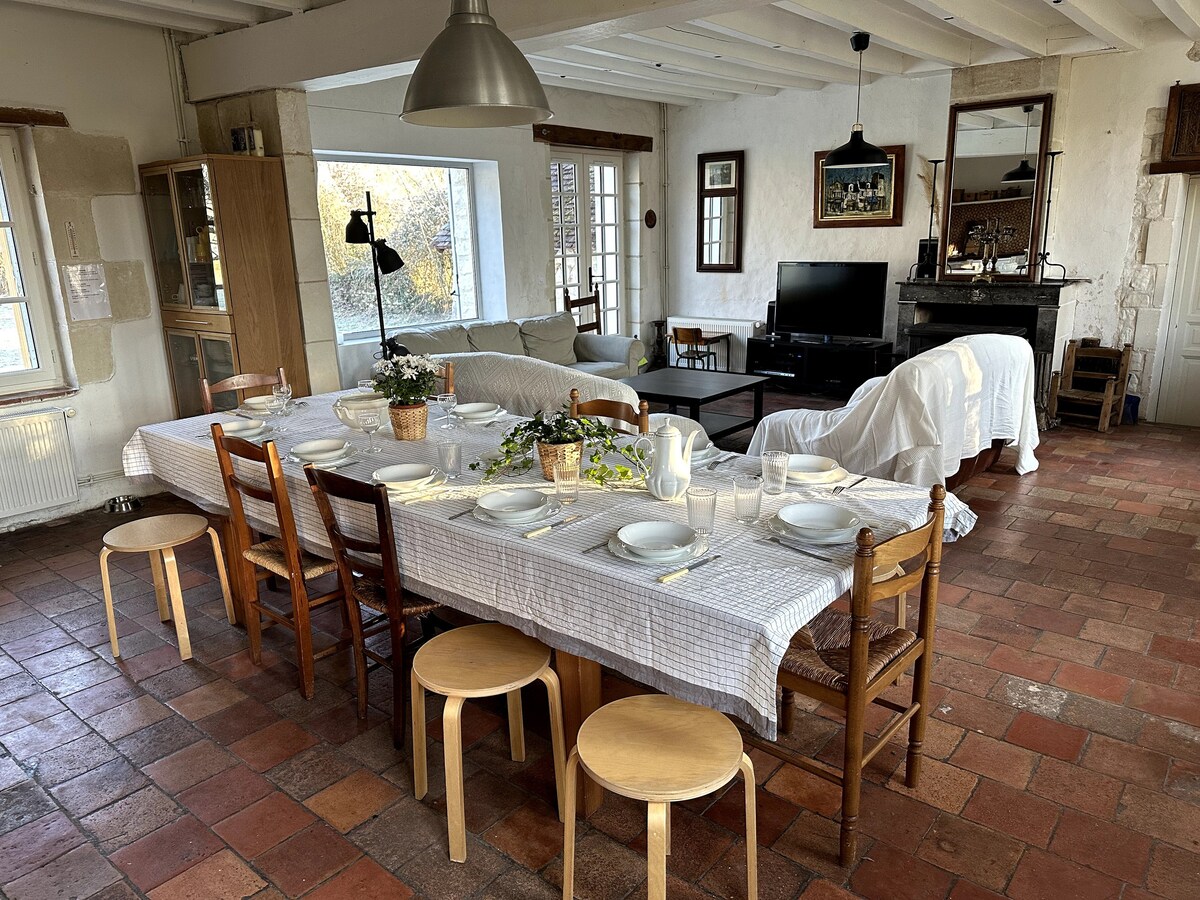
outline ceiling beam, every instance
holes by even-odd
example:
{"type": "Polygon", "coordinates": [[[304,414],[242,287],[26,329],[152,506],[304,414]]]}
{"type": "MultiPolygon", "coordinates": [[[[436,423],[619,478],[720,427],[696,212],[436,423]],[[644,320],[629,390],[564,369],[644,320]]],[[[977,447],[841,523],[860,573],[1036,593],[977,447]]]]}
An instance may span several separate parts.
{"type": "Polygon", "coordinates": [[[1184,35],[1193,40],[1200,40],[1200,2],[1196,0],[1153,0],[1155,5],[1184,35]]]}
{"type": "Polygon", "coordinates": [[[1066,17],[1089,33],[1102,40],[1115,49],[1128,50],[1141,48],[1143,44],[1144,28],[1143,23],[1116,0],[1074,0],[1058,3],[1053,0],[1045,0],[1059,13],[1066,17]]]}
{"type": "Polygon", "coordinates": [[[272,16],[260,8],[236,2],[236,0],[134,0],[137,4],[144,7],[164,10],[170,12],[187,14],[237,25],[250,25],[265,21],[272,16]]]}
{"type": "Polygon", "coordinates": [[[117,19],[125,21],[162,27],[193,34],[211,34],[220,30],[227,23],[191,15],[158,10],[120,0],[14,0],[18,2],[117,19]]]}
{"type": "Polygon", "coordinates": [[[1007,7],[992,0],[906,0],[909,4],[928,14],[949,22],[955,27],[984,40],[1009,49],[1026,57],[1039,57],[1047,55],[1047,31],[1042,26],[1007,7]]]}
{"type": "Polygon", "coordinates": [[[307,0],[233,0],[231,1],[245,5],[277,10],[290,13],[297,13],[304,12],[308,5],[307,0]]]}
{"type": "MultiPolygon", "coordinates": [[[[879,2],[875,0],[857,0],[853,4],[842,0],[782,0],[777,6],[794,14],[837,28],[853,31],[869,31],[875,44],[951,67],[971,65],[971,42],[941,27],[941,23],[914,15],[894,2],[879,2]]],[[[872,48],[866,56],[876,51],[872,48]]]]}
{"type": "MultiPolygon", "coordinates": [[[[728,101],[737,98],[735,92],[694,85],[666,84],[655,79],[651,76],[644,77],[609,71],[604,71],[532,56],[528,58],[538,76],[557,76],[583,82],[592,82],[618,87],[627,87],[653,93],[661,88],[662,92],[707,101],[728,101]]],[[[772,95],[779,92],[774,89],[769,89],[772,95]]]]}
{"type": "MultiPolygon", "coordinates": [[[[539,75],[540,82],[547,87],[569,89],[658,103],[663,103],[684,107],[696,105],[699,101],[695,98],[672,94],[665,91],[618,87],[585,80],[559,76],[539,75]]],[[[551,97],[551,106],[555,102],[551,97]]]]}

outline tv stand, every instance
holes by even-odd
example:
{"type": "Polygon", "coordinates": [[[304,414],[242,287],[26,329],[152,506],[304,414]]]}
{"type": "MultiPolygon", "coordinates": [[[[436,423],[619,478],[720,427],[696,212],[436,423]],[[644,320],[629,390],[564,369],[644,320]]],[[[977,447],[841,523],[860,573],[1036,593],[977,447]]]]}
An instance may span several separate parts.
{"type": "Polygon", "coordinates": [[[768,376],[776,386],[788,390],[806,393],[822,393],[847,397],[865,381],[878,375],[885,375],[891,370],[892,342],[872,339],[853,339],[827,342],[809,339],[793,339],[785,335],[765,335],[748,339],[747,374],[768,376]]]}

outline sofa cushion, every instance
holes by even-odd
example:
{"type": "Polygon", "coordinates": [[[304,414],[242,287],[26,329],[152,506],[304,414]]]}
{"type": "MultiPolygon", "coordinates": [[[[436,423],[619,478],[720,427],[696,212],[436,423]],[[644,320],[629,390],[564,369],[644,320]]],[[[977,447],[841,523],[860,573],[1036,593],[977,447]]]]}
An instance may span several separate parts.
{"type": "Polygon", "coordinates": [[[517,320],[525,349],[529,356],[561,365],[571,365],[577,362],[574,344],[578,329],[573,316],[566,311],[552,315],[531,317],[517,320]]]}
{"type": "Polygon", "coordinates": [[[526,356],[526,351],[521,339],[520,326],[514,321],[497,321],[495,322],[478,322],[469,324],[466,328],[469,343],[474,351],[505,353],[511,355],[526,356]]]}
{"type": "Polygon", "coordinates": [[[410,353],[420,355],[425,354],[437,356],[452,353],[470,352],[472,348],[469,342],[466,329],[458,323],[445,323],[447,324],[421,326],[396,332],[392,338],[395,342],[404,346],[410,353]]]}
{"type": "Polygon", "coordinates": [[[570,368],[590,374],[604,377],[617,379],[627,377],[628,371],[624,363],[604,361],[579,361],[571,364],[570,368]]]}

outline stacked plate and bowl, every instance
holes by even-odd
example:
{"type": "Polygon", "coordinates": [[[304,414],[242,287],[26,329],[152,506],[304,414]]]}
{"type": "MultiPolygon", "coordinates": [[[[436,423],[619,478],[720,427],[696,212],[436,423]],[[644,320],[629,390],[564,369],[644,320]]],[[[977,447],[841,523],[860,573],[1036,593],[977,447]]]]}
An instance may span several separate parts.
{"type": "Polygon", "coordinates": [[[610,540],[607,548],[615,556],[633,562],[649,565],[665,565],[686,562],[702,554],[706,549],[706,542],[689,526],[677,523],[658,521],[642,521],[623,526],[610,540]]]}
{"type": "Polygon", "coordinates": [[[472,425],[480,425],[487,424],[506,414],[506,410],[502,409],[499,404],[488,402],[461,403],[455,407],[452,414],[461,424],[472,425]]]}
{"type": "Polygon", "coordinates": [[[789,454],[787,478],[790,483],[798,485],[809,484],[829,484],[843,480],[848,474],[835,459],[816,455],[804,454],[789,454]]]}
{"type": "Polygon", "coordinates": [[[439,487],[447,482],[447,475],[435,466],[427,464],[409,463],[388,466],[375,470],[372,474],[372,482],[384,485],[392,497],[401,497],[439,487]]]}
{"type": "Polygon", "coordinates": [[[537,523],[556,515],[561,509],[561,503],[550,495],[533,489],[518,488],[492,491],[479,497],[473,514],[476,519],[487,524],[506,526],[522,526],[537,523]]]}
{"type": "Polygon", "coordinates": [[[782,507],[768,522],[770,529],[782,538],[810,544],[832,545],[854,542],[858,531],[867,524],[852,512],[832,504],[819,502],[799,502],[782,507]]]}
{"type": "Polygon", "coordinates": [[[261,438],[265,439],[272,431],[272,427],[266,424],[262,419],[250,418],[221,423],[224,435],[231,437],[236,437],[246,440],[256,440],[261,438]]]}
{"type": "Polygon", "coordinates": [[[355,449],[348,441],[341,439],[317,439],[302,442],[294,446],[289,453],[289,460],[303,464],[312,464],[319,468],[335,468],[348,462],[355,453],[355,449]]]}

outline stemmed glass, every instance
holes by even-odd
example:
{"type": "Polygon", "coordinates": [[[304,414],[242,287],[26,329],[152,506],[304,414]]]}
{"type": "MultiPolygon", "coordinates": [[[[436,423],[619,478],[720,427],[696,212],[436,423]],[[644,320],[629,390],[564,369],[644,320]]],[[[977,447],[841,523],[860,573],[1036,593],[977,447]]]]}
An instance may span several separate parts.
{"type": "Polygon", "coordinates": [[[457,407],[457,398],[455,393],[439,393],[436,398],[437,403],[444,413],[444,419],[443,423],[440,427],[444,429],[452,429],[454,426],[450,418],[452,411],[457,407]]]}
{"type": "Polygon", "coordinates": [[[277,395],[271,397],[267,402],[266,410],[269,415],[275,423],[273,427],[276,434],[282,434],[286,433],[288,429],[281,424],[283,417],[287,416],[286,406],[287,400],[277,395]]]}
{"type": "Polygon", "coordinates": [[[372,379],[362,379],[357,382],[358,391],[362,393],[375,393],[375,381],[372,379]]]}
{"type": "Polygon", "coordinates": [[[382,451],[383,448],[374,446],[373,435],[381,428],[381,418],[378,413],[370,412],[359,412],[357,415],[357,423],[361,430],[368,435],[369,445],[364,452],[371,453],[377,453],[382,451]]]}

